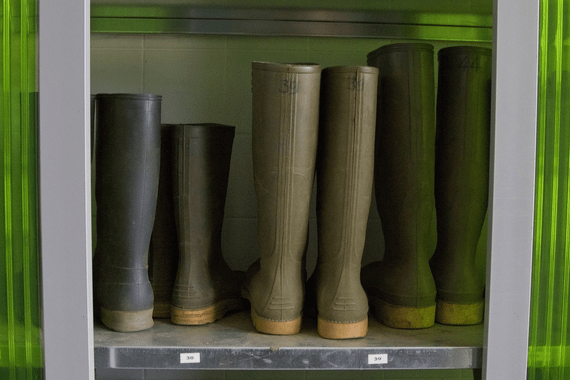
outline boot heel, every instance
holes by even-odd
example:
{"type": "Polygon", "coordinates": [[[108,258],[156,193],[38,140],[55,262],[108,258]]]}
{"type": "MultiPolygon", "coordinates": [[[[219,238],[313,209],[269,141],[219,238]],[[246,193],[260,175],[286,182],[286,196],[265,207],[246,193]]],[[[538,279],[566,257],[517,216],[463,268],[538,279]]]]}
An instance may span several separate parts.
{"type": "Polygon", "coordinates": [[[248,306],[244,299],[226,299],[228,300],[223,300],[209,307],[197,310],[190,310],[179,308],[175,306],[171,306],[170,313],[172,323],[180,325],[200,325],[212,323],[224,317],[228,312],[232,311],[243,310],[248,306]]]}
{"type": "Polygon", "coordinates": [[[290,335],[298,333],[300,331],[302,322],[302,317],[289,321],[275,321],[266,319],[258,315],[252,307],[251,312],[251,317],[253,324],[257,331],[268,334],[277,335],[290,335]]]}
{"type": "Polygon", "coordinates": [[[435,319],[438,323],[450,325],[472,325],[482,323],[484,314],[484,302],[480,302],[468,304],[456,304],[440,300],[437,300],[436,312],[435,319]]]}
{"type": "Polygon", "coordinates": [[[409,329],[418,329],[431,327],[434,323],[436,310],[436,306],[420,307],[413,307],[393,305],[376,298],[369,297],[370,304],[377,319],[384,325],[392,328],[409,329]]]}
{"type": "Polygon", "coordinates": [[[100,317],[102,322],[109,328],[115,331],[122,332],[132,332],[149,329],[149,328],[153,327],[154,323],[152,318],[153,310],[152,308],[147,310],[137,311],[119,311],[109,310],[102,307],[100,309],[100,317]]]}
{"type": "Polygon", "coordinates": [[[368,318],[359,322],[352,322],[348,323],[344,322],[332,322],[318,317],[318,321],[317,326],[319,335],[324,338],[329,339],[345,339],[360,338],[366,336],[368,329],[368,318]]]}

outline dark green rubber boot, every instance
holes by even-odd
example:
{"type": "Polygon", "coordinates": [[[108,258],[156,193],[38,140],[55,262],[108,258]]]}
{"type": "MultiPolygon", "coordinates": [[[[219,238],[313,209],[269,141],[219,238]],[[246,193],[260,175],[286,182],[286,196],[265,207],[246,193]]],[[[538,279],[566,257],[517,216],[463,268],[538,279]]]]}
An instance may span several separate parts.
{"type": "Polygon", "coordinates": [[[260,260],[250,267],[241,293],[251,302],[251,313],[253,324],[258,331],[271,334],[293,334],[300,331],[306,274],[304,260],[308,230],[309,208],[313,186],[318,134],[319,92],[321,69],[319,65],[309,64],[283,64],[254,62],[252,75],[253,93],[253,109],[252,144],[254,179],[257,201],[258,240],[260,260]]]}
{"type": "Polygon", "coordinates": [[[318,253],[317,266],[307,285],[309,294],[315,291],[318,314],[318,332],[322,337],[332,339],[343,339],[364,337],[368,329],[368,301],[360,280],[361,263],[372,194],[375,123],[376,117],[378,69],[372,67],[352,66],[329,67],[322,71],[318,152],[317,157],[317,199],[318,253]]]}
{"type": "Polygon", "coordinates": [[[96,129],[97,133],[96,156],[96,196],[98,212],[97,223],[98,238],[94,261],[94,282],[102,322],[111,329],[124,332],[144,330],[152,327],[153,295],[151,285],[148,279],[148,252],[156,208],[160,161],[160,135],[161,97],[156,95],[130,94],[98,94],[97,99],[96,129]]]}
{"type": "Polygon", "coordinates": [[[436,251],[430,262],[437,289],[436,321],[443,324],[462,325],[476,324],[483,322],[484,300],[484,280],[479,277],[475,265],[476,251],[487,209],[488,199],[491,81],[491,49],[464,46],[441,49],[439,53],[435,187],[438,238],[436,251]]]}
{"type": "Polygon", "coordinates": [[[368,54],[368,64],[379,68],[378,110],[375,155],[375,184],[377,205],[385,240],[385,252],[382,262],[373,263],[363,268],[362,280],[374,313],[381,323],[393,328],[425,328],[434,325],[436,286],[428,262],[432,254],[435,231],[431,224],[434,217],[434,178],[435,118],[433,48],[427,44],[392,44],[380,48],[368,54]]]}
{"type": "Polygon", "coordinates": [[[157,205],[155,220],[150,244],[149,263],[149,278],[153,287],[154,301],[153,318],[170,318],[171,300],[173,287],[176,276],[178,261],[178,240],[174,215],[173,184],[173,127],[169,125],[161,125],[161,153],[160,170],[157,205]]]}
{"type": "Polygon", "coordinates": [[[214,124],[174,125],[174,170],[173,174],[174,194],[174,212],[179,244],[179,256],[178,269],[172,295],[171,319],[173,323],[184,325],[197,325],[211,323],[233,310],[245,309],[247,304],[240,296],[240,287],[244,273],[232,271],[224,260],[221,247],[221,238],[233,140],[236,127],[214,124]]]}

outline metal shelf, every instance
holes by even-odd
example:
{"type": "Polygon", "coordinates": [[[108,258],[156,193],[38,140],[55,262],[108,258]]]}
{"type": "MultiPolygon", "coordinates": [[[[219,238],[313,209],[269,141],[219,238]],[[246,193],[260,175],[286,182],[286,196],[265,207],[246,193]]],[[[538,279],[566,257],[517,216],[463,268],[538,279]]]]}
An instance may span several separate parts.
{"type": "Polygon", "coordinates": [[[133,333],[120,333],[111,331],[99,323],[95,323],[94,332],[95,368],[133,369],[352,369],[463,369],[482,368],[483,325],[467,326],[446,326],[437,324],[431,328],[418,330],[396,330],[381,325],[373,317],[369,318],[369,332],[365,338],[350,340],[326,340],[317,335],[315,319],[305,318],[301,333],[290,336],[278,336],[261,334],[255,331],[247,312],[240,312],[228,316],[213,324],[201,326],[177,326],[166,320],[155,319],[154,327],[145,331],[133,333]]]}
{"type": "Polygon", "coordinates": [[[492,41],[492,14],[470,14],[435,12],[385,11],[357,11],[314,9],[277,9],[208,8],[174,5],[130,5],[116,5],[100,4],[91,6],[91,32],[100,33],[174,33],[275,36],[357,37],[395,39],[399,38],[433,40],[487,42],[492,41]]]}

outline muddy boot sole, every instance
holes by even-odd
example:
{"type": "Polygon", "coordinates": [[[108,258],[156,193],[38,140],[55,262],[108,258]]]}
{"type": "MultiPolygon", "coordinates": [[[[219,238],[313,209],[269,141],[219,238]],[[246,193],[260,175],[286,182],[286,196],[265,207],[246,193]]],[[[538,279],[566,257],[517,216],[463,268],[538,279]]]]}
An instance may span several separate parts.
{"type": "Polygon", "coordinates": [[[100,309],[100,316],[101,320],[109,329],[120,332],[133,332],[145,330],[153,327],[154,323],[152,317],[153,313],[153,309],[132,312],[124,311],[115,311],[106,309],[102,307],[100,309]]]}
{"type": "Polygon", "coordinates": [[[377,319],[383,324],[388,327],[403,329],[416,329],[427,328],[433,326],[435,322],[436,305],[421,308],[393,305],[385,302],[376,298],[370,298],[370,302],[373,311],[377,319]]]}
{"type": "Polygon", "coordinates": [[[359,322],[349,323],[330,322],[318,317],[317,328],[320,336],[327,339],[346,339],[361,338],[367,335],[368,329],[368,319],[359,322]]]}
{"type": "Polygon", "coordinates": [[[467,304],[456,304],[443,301],[437,300],[435,321],[442,324],[451,325],[472,325],[482,323],[484,316],[484,302],[482,301],[477,303],[467,304]]]}
{"type": "Polygon", "coordinates": [[[202,325],[212,323],[224,317],[229,312],[243,310],[247,307],[247,302],[242,299],[229,299],[227,300],[220,301],[211,306],[203,309],[195,310],[191,310],[175,307],[177,306],[172,305],[170,311],[170,315],[172,323],[180,325],[202,325]]]}

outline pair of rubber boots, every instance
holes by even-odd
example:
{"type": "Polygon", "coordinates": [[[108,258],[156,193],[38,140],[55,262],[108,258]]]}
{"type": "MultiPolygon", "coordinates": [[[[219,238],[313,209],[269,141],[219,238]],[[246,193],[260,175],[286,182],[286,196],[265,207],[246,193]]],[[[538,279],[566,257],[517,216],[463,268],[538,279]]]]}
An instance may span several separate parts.
{"type": "Polygon", "coordinates": [[[254,178],[257,201],[258,240],[260,259],[248,269],[242,295],[250,301],[252,322],[258,331],[270,334],[294,334],[300,331],[305,300],[306,271],[305,266],[308,232],[309,209],[316,170],[317,184],[318,261],[315,271],[307,285],[307,308],[316,308],[318,313],[318,332],[322,337],[334,339],[357,338],[365,335],[368,327],[368,301],[360,282],[361,261],[372,191],[377,80],[378,70],[371,67],[344,66],[324,69],[314,64],[282,64],[254,62],[252,66],[253,102],[252,143],[254,178]]]}
{"type": "MultiPolygon", "coordinates": [[[[178,245],[180,254],[177,277],[174,286],[173,320],[184,324],[207,323],[218,318],[235,303],[243,304],[238,292],[240,275],[229,270],[221,255],[220,239],[234,127],[214,125],[166,126],[161,129],[161,97],[154,95],[130,94],[99,94],[96,98],[96,197],[98,210],[97,225],[98,236],[93,265],[96,307],[104,324],[112,330],[124,332],[145,330],[153,326],[154,294],[149,278],[149,248],[153,227],[164,235],[164,227],[171,229],[167,238],[161,241],[171,248],[174,240],[178,245]],[[161,186],[161,201],[157,210],[157,199],[159,191],[159,175],[166,178],[166,186],[161,186]],[[176,236],[172,234],[173,224],[179,232],[176,236]],[[155,228],[155,215],[160,226],[155,228]],[[164,192],[170,187],[170,196],[164,192]],[[169,223],[173,216],[176,223],[169,223]]],[[[170,252],[162,257],[168,259],[167,255],[173,256],[177,252],[170,252]]]]}
{"type": "Polygon", "coordinates": [[[385,240],[384,258],[363,268],[362,281],[377,319],[387,326],[397,328],[427,328],[436,322],[455,325],[468,325],[482,322],[484,307],[484,287],[475,264],[477,246],[487,210],[489,159],[490,115],[491,50],[477,47],[452,47],[439,50],[437,112],[435,116],[433,46],[426,44],[392,44],[380,48],[368,54],[368,64],[380,68],[379,83],[375,170],[375,184],[377,204],[385,240]]]}

